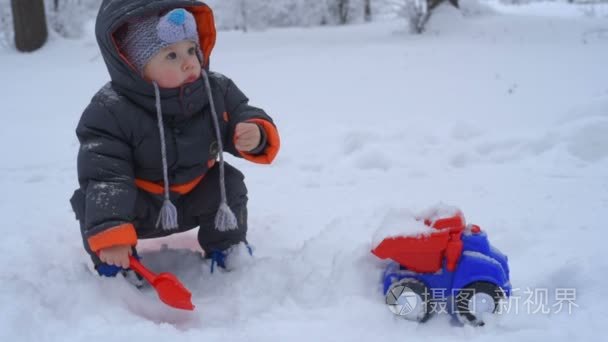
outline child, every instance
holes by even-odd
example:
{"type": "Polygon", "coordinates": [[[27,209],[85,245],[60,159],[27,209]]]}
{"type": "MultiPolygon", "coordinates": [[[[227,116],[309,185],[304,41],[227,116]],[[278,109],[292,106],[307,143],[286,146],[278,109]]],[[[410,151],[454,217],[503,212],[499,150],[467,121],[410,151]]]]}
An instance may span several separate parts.
{"type": "Polygon", "coordinates": [[[78,174],[80,187],[71,198],[71,204],[80,223],[84,245],[100,274],[113,276],[122,268],[126,269],[138,239],[155,238],[199,227],[198,240],[206,256],[222,267],[228,267],[231,250],[247,248],[247,191],[242,173],[223,161],[223,150],[257,163],[268,164],[275,158],[280,146],[279,136],[271,118],[261,109],[248,105],[248,99],[231,80],[218,73],[208,72],[210,54],[215,42],[215,30],[212,12],[206,4],[192,0],[103,0],[96,22],[96,36],[111,79],[94,97],[82,115],[76,131],[81,145],[78,156],[78,174]]]}

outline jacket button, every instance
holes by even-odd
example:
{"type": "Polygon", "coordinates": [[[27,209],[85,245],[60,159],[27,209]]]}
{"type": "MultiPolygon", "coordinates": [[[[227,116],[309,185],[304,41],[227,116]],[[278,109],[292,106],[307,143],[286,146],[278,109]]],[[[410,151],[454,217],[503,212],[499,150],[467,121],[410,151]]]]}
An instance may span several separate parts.
{"type": "Polygon", "coordinates": [[[176,135],[180,135],[181,134],[181,130],[178,128],[174,128],[173,130],[176,135]]]}
{"type": "Polygon", "coordinates": [[[191,91],[191,89],[189,88],[185,88],[184,92],[186,95],[190,95],[191,91]]]}

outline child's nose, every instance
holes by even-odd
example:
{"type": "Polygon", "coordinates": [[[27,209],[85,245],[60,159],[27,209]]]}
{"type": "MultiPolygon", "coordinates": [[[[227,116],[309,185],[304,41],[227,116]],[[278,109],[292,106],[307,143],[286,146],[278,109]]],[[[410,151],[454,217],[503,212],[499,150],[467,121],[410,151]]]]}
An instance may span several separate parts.
{"type": "Polygon", "coordinates": [[[194,61],[191,59],[186,59],[184,62],[182,67],[184,71],[185,71],[192,69],[194,66],[194,61]]]}

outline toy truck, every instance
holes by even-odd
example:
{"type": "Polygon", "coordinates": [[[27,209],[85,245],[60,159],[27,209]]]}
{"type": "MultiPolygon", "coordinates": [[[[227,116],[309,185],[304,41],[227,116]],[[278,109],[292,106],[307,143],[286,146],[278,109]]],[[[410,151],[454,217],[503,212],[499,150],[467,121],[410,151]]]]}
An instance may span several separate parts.
{"type": "Polygon", "coordinates": [[[385,269],[382,280],[386,303],[394,313],[406,319],[421,322],[428,320],[434,312],[445,311],[454,315],[460,322],[477,326],[484,325],[484,316],[498,311],[503,300],[510,296],[511,288],[507,256],[489,244],[487,234],[476,225],[465,225],[464,215],[459,211],[453,216],[434,220],[424,219],[424,224],[430,227],[430,233],[416,236],[396,236],[385,238],[371,252],[381,259],[392,260],[385,269]]]}

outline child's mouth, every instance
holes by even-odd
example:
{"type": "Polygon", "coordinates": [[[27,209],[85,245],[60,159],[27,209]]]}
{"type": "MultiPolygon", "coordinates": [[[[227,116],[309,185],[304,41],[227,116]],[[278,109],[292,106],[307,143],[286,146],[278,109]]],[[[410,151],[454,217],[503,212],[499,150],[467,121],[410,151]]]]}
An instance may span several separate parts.
{"type": "Polygon", "coordinates": [[[185,83],[191,83],[197,80],[198,77],[195,75],[193,75],[189,77],[185,80],[184,84],[185,83]]]}

